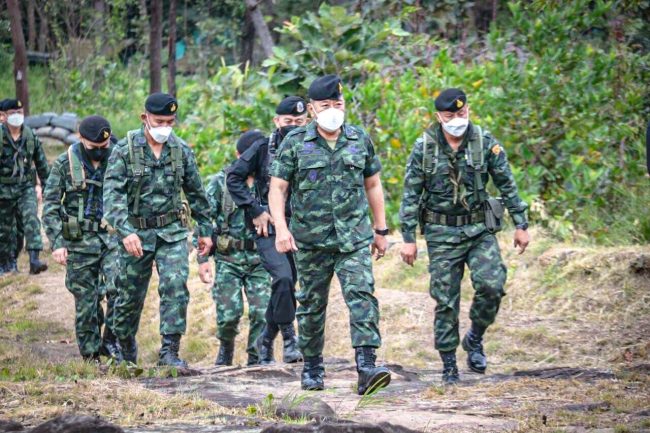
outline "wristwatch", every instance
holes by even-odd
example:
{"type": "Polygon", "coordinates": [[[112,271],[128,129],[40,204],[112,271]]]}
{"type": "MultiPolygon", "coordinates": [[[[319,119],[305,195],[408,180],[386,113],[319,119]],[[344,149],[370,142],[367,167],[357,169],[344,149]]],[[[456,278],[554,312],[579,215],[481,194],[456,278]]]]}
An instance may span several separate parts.
{"type": "Polygon", "coordinates": [[[527,222],[520,224],[516,225],[516,229],[527,230],[528,228],[528,223],[527,222]]]}
{"type": "Polygon", "coordinates": [[[385,236],[389,234],[389,229],[387,228],[385,229],[374,229],[375,234],[383,236],[385,236]]]}

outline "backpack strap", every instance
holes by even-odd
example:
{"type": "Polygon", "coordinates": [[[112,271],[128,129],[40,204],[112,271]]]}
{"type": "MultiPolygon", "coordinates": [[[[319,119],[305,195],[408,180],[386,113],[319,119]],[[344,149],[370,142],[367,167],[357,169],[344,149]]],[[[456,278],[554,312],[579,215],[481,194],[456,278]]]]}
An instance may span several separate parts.
{"type": "Polygon", "coordinates": [[[229,227],[230,219],[236,209],[237,209],[235,204],[230,193],[225,185],[222,190],[221,205],[221,209],[224,216],[223,221],[220,226],[220,233],[226,235],[229,233],[229,227]]]}
{"type": "Polygon", "coordinates": [[[478,203],[480,199],[479,193],[484,187],[481,176],[481,172],[485,162],[485,153],[483,147],[483,137],[482,128],[477,125],[472,125],[473,129],[473,135],[466,150],[466,155],[467,165],[474,173],[474,198],[476,203],[478,203]]]}
{"type": "Polygon", "coordinates": [[[70,173],[74,190],[78,191],[78,205],[77,218],[79,222],[84,221],[84,199],[82,191],[86,189],[85,170],[74,149],[77,146],[81,143],[76,143],[69,146],[67,151],[69,162],[70,173]]]}
{"type": "Polygon", "coordinates": [[[440,148],[439,144],[433,139],[429,131],[425,131],[422,136],[423,144],[423,152],[422,163],[425,179],[425,185],[428,184],[428,180],[436,173],[438,164],[440,148]]]}
{"type": "Polygon", "coordinates": [[[173,143],[167,142],[170,146],[172,165],[172,169],[174,176],[174,187],[175,193],[172,198],[174,210],[181,210],[181,198],[182,184],[184,175],[183,162],[183,154],[181,145],[174,139],[173,143]]]}
{"type": "Polygon", "coordinates": [[[27,152],[32,158],[35,148],[35,137],[33,132],[30,127],[24,126],[23,129],[23,133],[25,137],[25,143],[27,152]]]}
{"type": "Polygon", "coordinates": [[[0,124],[0,155],[1,157],[4,145],[4,128],[5,128],[4,124],[0,124]]]}
{"type": "Polygon", "coordinates": [[[144,150],[142,146],[138,146],[137,153],[133,142],[133,137],[137,130],[127,132],[127,140],[129,159],[129,164],[132,171],[134,180],[134,185],[133,189],[134,193],[134,197],[133,214],[137,216],[139,213],[139,209],[140,195],[142,186],[142,182],[144,174],[143,166],[144,156],[144,150]]]}

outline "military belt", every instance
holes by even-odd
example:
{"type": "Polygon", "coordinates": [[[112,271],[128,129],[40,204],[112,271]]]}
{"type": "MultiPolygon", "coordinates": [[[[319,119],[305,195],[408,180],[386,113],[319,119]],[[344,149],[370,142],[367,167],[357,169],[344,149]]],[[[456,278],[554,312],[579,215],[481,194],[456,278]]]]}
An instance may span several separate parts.
{"type": "Polygon", "coordinates": [[[244,251],[255,251],[257,248],[254,240],[248,240],[232,239],[231,237],[230,246],[234,249],[244,251]]]}
{"type": "MultiPolygon", "coordinates": [[[[102,227],[102,223],[97,221],[89,220],[85,219],[80,221],[77,221],[77,223],[83,232],[98,232],[102,233],[107,231],[105,227],[102,227]]],[[[69,222],[69,217],[65,216],[62,218],[65,223],[69,222]]]]}
{"type": "Polygon", "coordinates": [[[29,182],[34,180],[34,176],[32,171],[30,173],[22,177],[0,177],[0,184],[10,184],[8,185],[29,182]]]}
{"type": "Polygon", "coordinates": [[[424,222],[434,224],[459,227],[460,226],[483,222],[485,221],[485,213],[481,210],[467,214],[457,215],[450,215],[438,213],[425,209],[423,212],[423,218],[424,222]]]}
{"type": "Polygon", "coordinates": [[[165,214],[149,217],[141,217],[131,216],[127,219],[133,226],[134,228],[139,229],[158,228],[166,226],[174,222],[181,220],[181,211],[170,211],[165,214]]]}

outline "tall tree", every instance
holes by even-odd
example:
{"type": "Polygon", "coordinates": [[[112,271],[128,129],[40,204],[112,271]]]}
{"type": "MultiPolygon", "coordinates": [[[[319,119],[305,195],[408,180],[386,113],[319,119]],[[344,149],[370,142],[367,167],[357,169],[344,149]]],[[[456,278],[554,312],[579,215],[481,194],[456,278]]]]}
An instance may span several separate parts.
{"type": "Polygon", "coordinates": [[[168,93],[175,96],[176,94],[176,44],[177,22],[176,24],[177,16],[177,4],[176,0],[170,0],[169,5],[169,26],[168,33],[169,31],[168,40],[168,93]]]}
{"type": "Polygon", "coordinates": [[[160,92],[162,87],[161,80],[161,72],[162,28],[162,23],[163,7],[162,0],[151,0],[150,21],[150,93],[160,92]]]}
{"type": "Polygon", "coordinates": [[[260,0],[245,0],[246,6],[250,13],[256,33],[259,37],[264,54],[267,58],[272,56],[274,44],[272,37],[261,10],[260,6],[260,0]]]}
{"type": "Polygon", "coordinates": [[[25,42],[22,24],[20,7],[17,0],[7,0],[7,9],[9,14],[12,39],[15,53],[14,58],[14,75],[16,92],[16,96],[23,104],[25,114],[29,115],[29,100],[27,74],[27,60],[25,42]]]}
{"type": "Polygon", "coordinates": [[[37,39],[36,30],[36,16],[34,0],[27,0],[27,12],[28,34],[28,39],[27,46],[28,50],[34,51],[36,48],[36,37],[37,39]]]}
{"type": "Polygon", "coordinates": [[[247,65],[252,62],[253,56],[255,37],[255,29],[251,17],[250,9],[246,8],[244,24],[242,29],[240,49],[240,67],[243,72],[247,65]]]}

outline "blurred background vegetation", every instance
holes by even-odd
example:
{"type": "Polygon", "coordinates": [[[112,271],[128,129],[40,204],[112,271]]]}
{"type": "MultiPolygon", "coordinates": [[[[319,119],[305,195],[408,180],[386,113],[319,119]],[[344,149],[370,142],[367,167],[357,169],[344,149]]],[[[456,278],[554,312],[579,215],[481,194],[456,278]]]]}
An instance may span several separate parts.
{"type": "MultiPolygon", "coordinates": [[[[220,0],[83,0],[76,2],[29,0],[21,3],[29,61],[29,90],[32,113],[73,111],[81,116],[99,113],[110,119],[118,136],[139,125],[138,116],[150,87],[149,64],[150,50],[149,11],[155,2],[165,11],[161,40],[168,41],[170,27],[167,12],[173,1],[176,11],[176,35],[167,42],[175,48],[176,86],[180,105],[178,133],[195,148],[203,175],[212,174],[234,157],[234,143],[241,132],[250,128],[271,129],[274,106],[287,94],[305,95],[311,79],[323,73],[339,73],[344,81],[350,121],[364,126],[370,133],[383,162],[388,216],[392,228],[398,228],[397,212],[401,195],[405,163],[414,141],[434,119],[434,99],[444,87],[461,87],[468,93],[472,119],[491,131],[505,146],[524,199],[531,204],[530,218],[561,239],[604,244],[645,243],[650,242],[650,184],[646,176],[643,137],[650,114],[650,0],[613,1],[595,0],[550,1],[352,0],[220,0]],[[261,13],[272,38],[265,41],[254,22],[255,13],[261,13]]],[[[8,13],[0,10],[0,97],[11,97],[15,93],[12,75],[13,48],[8,13]]],[[[164,75],[172,62],[163,49],[161,65],[164,75]]]]}

